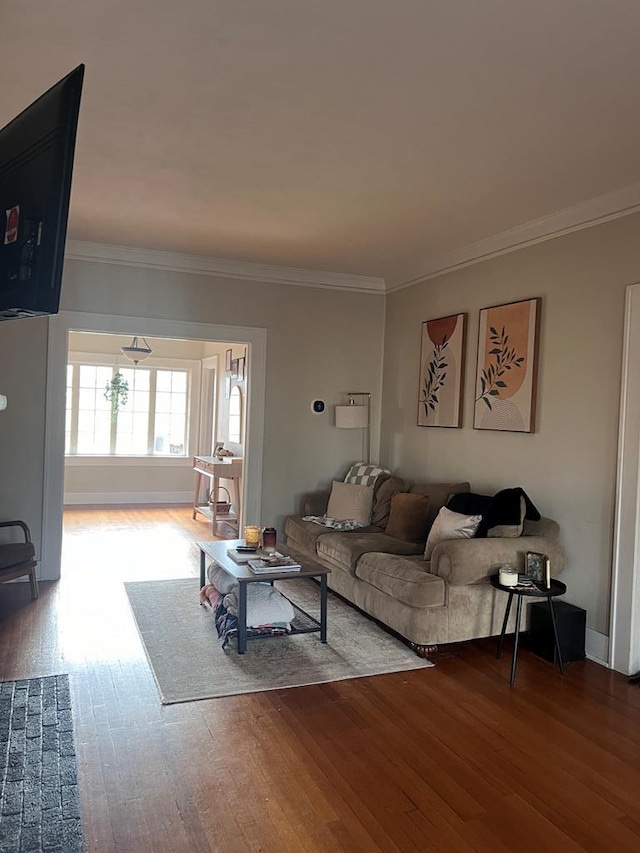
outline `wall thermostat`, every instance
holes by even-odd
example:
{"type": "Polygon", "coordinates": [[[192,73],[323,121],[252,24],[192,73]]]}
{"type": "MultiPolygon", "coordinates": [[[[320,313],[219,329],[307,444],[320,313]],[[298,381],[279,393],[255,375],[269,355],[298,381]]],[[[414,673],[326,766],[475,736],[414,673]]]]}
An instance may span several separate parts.
{"type": "Polygon", "coordinates": [[[311,406],[312,412],[319,414],[325,412],[325,402],[322,400],[313,400],[311,406]]]}

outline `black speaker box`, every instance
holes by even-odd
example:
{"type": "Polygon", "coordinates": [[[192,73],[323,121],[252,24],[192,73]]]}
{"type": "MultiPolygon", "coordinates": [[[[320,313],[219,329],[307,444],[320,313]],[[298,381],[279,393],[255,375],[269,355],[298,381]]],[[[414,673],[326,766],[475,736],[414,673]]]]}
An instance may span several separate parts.
{"type": "MultiPolygon", "coordinates": [[[[585,658],[586,610],[562,601],[557,601],[553,603],[560,646],[563,662],[581,660],[585,658]]],[[[543,600],[530,605],[530,628],[527,645],[530,650],[541,657],[552,662],[556,662],[555,647],[553,629],[548,603],[543,600]]]]}

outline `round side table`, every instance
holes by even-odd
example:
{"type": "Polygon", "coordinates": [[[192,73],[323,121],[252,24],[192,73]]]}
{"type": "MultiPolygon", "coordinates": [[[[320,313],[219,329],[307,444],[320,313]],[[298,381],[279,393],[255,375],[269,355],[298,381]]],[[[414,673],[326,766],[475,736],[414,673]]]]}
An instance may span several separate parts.
{"type": "Polygon", "coordinates": [[[553,598],[566,594],[566,584],[552,578],[550,588],[545,590],[520,587],[513,587],[501,585],[497,574],[490,577],[490,582],[493,587],[509,594],[497,652],[497,658],[501,657],[505,635],[513,597],[517,595],[517,604],[514,641],[510,678],[510,685],[515,683],[522,605],[523,597],[546,598],[548,605],[553,629],[555,646],[560,674],[564,675],[564,669],[558,635],[553,602],[553,598]]]}

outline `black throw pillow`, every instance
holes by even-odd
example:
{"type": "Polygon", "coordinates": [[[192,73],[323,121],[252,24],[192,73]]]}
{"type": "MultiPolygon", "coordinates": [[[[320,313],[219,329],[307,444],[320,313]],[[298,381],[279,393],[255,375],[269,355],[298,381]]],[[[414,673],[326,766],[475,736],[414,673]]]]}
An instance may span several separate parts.
{"type": "Polygon", "coordinates": [[[447,503],[447,508],[454,512],[460,513],[464,515],[481,515],[482,519],[474,538],[486,538],[488,528],[485,524],[485,516],[489,512],[493,498],[487,495],[482,495],[470,492],[456,493],[450,497],[447,503]]]}
{"type": "Polygon", "coordinates": [[[446,507],[453,511],[468,515],[481,515],[482,519],[474,538],[486,538],[489,529],[498,525],[516,525],[520,523],[521,506],[520,499],[524,497],[526,509],[525,518],[536,521],[540,519],[540,514],[527,495],[521,487],[500,490],[494,497],[470,493],[459,493],[451,496],[446,507]]]}

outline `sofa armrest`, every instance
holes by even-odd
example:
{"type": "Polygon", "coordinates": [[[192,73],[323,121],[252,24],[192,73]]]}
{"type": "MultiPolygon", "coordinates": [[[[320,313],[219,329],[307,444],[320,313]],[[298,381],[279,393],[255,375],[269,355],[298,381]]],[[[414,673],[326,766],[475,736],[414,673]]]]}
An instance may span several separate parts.
{"type": "Polygon", "coordinates": [[[550,560],[552,576],[556,577],[565,567],[566,559],[564,551],[556,539],[538,535],[513,538],[457,539],[444,541],[435,546],[432,552],[429,571],[441,577],[453,585],[465,585],[486,582],[491,575],[496,574],[501,566],[508,563],[513,565],[520,572],[524,571],[526,551],[532,551],[546,554],[550,560]]]}
{"type": "MultiPolygon", "coordinates": [[[[558,522],[549,518],[541,517],[538,521],[524,520],[523,536],[545,537],[551,540],[559,540],[560,528],[558,522]]],[[[528,549],[532,551],[537,549],[528,549]]]]}
{"type": "Polygon", "coordinates": [[[300,504],[302,516],[312,515],[313,516],[324,516],[329,502],[330,492],[327,490],[307,493],[302,496],[300,504]]]}

